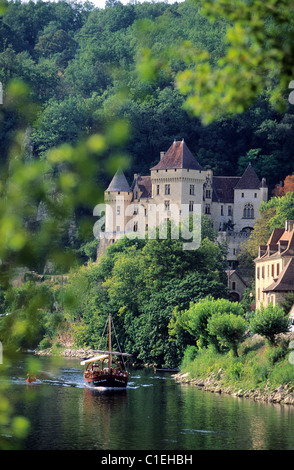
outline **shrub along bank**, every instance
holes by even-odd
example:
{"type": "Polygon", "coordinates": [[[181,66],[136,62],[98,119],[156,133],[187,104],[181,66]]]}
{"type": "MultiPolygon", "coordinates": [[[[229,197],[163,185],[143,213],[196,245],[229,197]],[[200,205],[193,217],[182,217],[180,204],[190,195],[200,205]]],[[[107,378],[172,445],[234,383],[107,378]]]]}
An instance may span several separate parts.
{"type": "Polygon", "coordinates": [[[211,346],[205,349],[197,350],[193,347],[187,348],[181,367],[181,372],[174,376],[176,381],[183,383],[188,383],[210,392],[231,394],[240,397],[246,397],[274,403],[294,404],[294,368],[292,340],[294,339],[294,332],[278,336],[275,346],[271,346],[269,342],[257,335],[250,336],[241,344],[239,351],[239,356],[235,357],[232,353],[224,354],[218,352],[211,346]]]}

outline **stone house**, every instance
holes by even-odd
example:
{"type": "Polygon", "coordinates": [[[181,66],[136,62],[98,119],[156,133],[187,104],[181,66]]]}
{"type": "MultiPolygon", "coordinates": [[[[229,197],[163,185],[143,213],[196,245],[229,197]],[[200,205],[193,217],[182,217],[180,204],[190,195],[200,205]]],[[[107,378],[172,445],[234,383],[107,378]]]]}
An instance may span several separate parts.
{"type": "Polygon", "coordinates": [[[143,234],[152,227],[158,226],[160,222],[173,219],[176,223],[181,221],[191,213],[205,214],[211,221],[214,228],[218,233],[218,242],[226,241],[228,248],[228,267],[235,268],[240,243],[248,238],[256,220],[259,216],[259,206],[262,201],[267,201],[268,195],[268,189],[264,179],[260,181],[250,163],[241,177],[221,176],[214,176],[212,170],[205,170],[194,157],[183,139],[182,141],[175,141],[166,152],[160,152],[160,161],[150,169],[150,174],[146,176],[135,174],[131,186],[127,181],[123,172],[119,170],[114,176],[105,192],[106,213],[105,224],[105,236],[108,244],[126,234],[134,233],[136,235],[143,234]]]}
{"type": "Polygon", "coordinates": [[[230,299],[234,302],[238,302],[242,299],[246,289],[248,286],[244,279],[243,278],[237,270],[228,270],[226,271],[228,282],[227,286],[230,294],[230,299]]]}
{"type": "Polygon", "coordinates": [[[275,228],[272,233],[266,245],[259,246],[259,252],[258,256],[255,260],[255,277],[256,299],[256,309],[260,308],[261,304],[265,307],[271,302],[274,306],[279,304],[287,293],[294,291],[294,220],[287,220],[285,224],[285,228],[275,228]]]}

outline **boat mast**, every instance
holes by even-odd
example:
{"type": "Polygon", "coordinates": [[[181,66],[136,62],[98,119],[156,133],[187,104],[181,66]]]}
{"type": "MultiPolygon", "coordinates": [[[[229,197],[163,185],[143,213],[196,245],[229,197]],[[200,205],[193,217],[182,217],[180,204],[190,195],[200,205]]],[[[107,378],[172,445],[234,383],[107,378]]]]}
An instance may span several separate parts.
{"type": "Polygon", "coordinates": [[[112,350],[111,341],[111,314],[109,314],[109,370],[111,370],[112,365],[112,361],[111,348],[112,350]]]}

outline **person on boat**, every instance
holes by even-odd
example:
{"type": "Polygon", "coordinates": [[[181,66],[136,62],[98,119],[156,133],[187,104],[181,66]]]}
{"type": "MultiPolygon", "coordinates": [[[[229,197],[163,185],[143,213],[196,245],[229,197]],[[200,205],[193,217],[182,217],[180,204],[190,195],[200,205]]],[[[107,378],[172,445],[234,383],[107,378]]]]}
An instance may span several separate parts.
{"type": "Polygon", "coordinates": [[[35,382],[37,378],[38,377],[34,375],[30,372],[27,373],[27,378],[26,380],[28,383],[35,382]]]}

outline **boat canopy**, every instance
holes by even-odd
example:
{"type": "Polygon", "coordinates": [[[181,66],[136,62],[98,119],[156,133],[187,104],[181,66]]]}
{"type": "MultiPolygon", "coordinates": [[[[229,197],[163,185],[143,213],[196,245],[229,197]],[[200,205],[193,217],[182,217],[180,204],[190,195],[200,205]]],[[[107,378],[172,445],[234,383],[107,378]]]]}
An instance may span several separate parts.
{"type": "Polygon", "coordinates": [[[132,355],[128,353],[124,353],[119,351],[113,351],[101,350],[97,350],[98,353],[102,354],[122,356],[132,356],[132,355]]]}
{"type": "Polygon", "coordinates": [[[83,365],[93,362],[97,361],[101,361],[108,358],[109,356],[105,354],[106,355],[100,355],[81,361],[81,363],[79,364],[83,365]]]}

